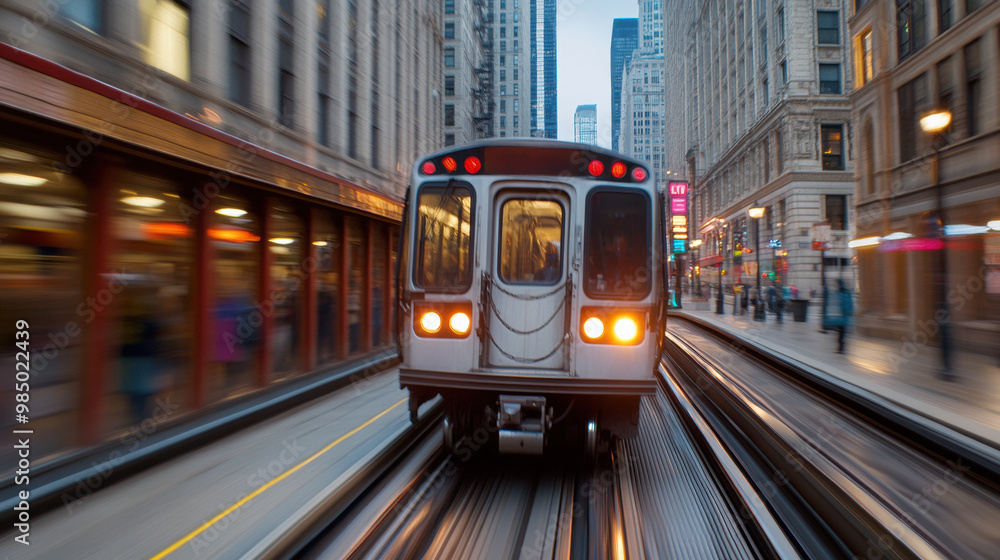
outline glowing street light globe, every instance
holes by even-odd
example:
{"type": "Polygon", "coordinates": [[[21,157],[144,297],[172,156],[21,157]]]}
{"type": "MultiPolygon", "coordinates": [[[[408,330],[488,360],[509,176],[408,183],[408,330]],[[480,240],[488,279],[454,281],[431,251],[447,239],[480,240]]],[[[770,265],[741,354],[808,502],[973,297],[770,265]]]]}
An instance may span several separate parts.
{"type": "Polygon", "coordinates": [[[923,115],[920,120],[920,126],[925,132],[932,133],[937,133],[947,128],[951,121],[952,117],[951,113],[946,110],[935,110],[923,115]]]}

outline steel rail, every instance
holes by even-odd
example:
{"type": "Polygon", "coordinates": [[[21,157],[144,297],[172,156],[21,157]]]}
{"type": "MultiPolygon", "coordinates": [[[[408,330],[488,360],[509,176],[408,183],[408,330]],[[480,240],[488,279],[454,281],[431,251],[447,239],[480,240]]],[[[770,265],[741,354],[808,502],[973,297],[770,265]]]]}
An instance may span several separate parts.
{"type": "Polygon", "coordinates": [[[844,472],[841,467],[811,446],[794,428],[756,404],[740,384],[716,367],[711,359],[700,350],[674,334],[667,332],[668,352],[678,365],[687,362],[686,372],[697,371],[702,377],[687,380],[702,392],[695,402],[730,447],[750,474],[757,485],[783,497],[786,503],[776,507],[779,516],[810,558],[841,557],[845,554],[863,558],[875,543],[884,543],[877,550],[882,557],[938,559],[947,557],[921,533],[913,529],[899,515],[877,499],[870,491],[844,472]],[[795,466],[786,470],[777,466],[782,464],[795,466]],[[795,517],[812,515],[811,521],[795,517]]]}

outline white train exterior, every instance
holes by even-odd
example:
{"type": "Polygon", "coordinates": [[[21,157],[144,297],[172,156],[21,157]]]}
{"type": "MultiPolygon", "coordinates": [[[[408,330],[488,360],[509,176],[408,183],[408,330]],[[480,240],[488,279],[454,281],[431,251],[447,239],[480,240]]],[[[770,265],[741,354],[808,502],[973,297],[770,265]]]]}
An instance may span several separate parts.
{"type": "Polygon", "coordinates": [[[660,348],[663,324],[661,200],[646,167],[617,153],[591,146],[544,140],[486,140],[433,153],[416,162],[407,196],[400,263],[398,331],[402,354],[400,383],[409,390],[411,417],[416,419],[418,406],[440,393],[446,405],[445,441],[452,446],[461,435],[491,434],[503,452],[540,454],[554,434],[561,441],[584,441],[591,454],[609,436],[629,438],[636,436],[640,396],[656,391],[653,372],[660,348]]]}

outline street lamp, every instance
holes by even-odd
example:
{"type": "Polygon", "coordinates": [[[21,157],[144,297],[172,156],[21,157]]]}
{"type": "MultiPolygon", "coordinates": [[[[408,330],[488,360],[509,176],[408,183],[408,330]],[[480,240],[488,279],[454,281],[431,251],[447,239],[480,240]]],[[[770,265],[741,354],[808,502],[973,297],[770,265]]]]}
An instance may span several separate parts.
{"type": "Polygon", "coordinates": [[[703,243],[702,239],[696,239],[690,242],[691,247],[696,253],[694,260],[695,295],[697,299],[701,300],[700,279],[700,247],[703,243]]]}
{"type": "Polygon", "coordinates": [[[754,312],[754,321],[765,321],[766,317],[764,309],[760,304],[761,287],[760,282],[761,272],[759,267],[760,263],[759,219],[765,214],[765,208],[760,206],[749,207],[748,214],[754,221],[755,227],[756,279],[756,292],[754,312]]]}
{"type": "Polygon", "coordinates": [[[952,376],[950,325],[950,316],[947,299],[947,261],[943,196],[939,175],[939,142],[945,129],[950,125],[952,114],[946,109],[935,109],[924,114],[920,120],[920,127],[931,136],[932,153],[930,171],[930,179],[936,195],[936,208],[933,222],[939,242],[936,271],[937,297],[937,311],[935,318],[939,324],[943,369],[943,376],[947,378],[952,376]]]}

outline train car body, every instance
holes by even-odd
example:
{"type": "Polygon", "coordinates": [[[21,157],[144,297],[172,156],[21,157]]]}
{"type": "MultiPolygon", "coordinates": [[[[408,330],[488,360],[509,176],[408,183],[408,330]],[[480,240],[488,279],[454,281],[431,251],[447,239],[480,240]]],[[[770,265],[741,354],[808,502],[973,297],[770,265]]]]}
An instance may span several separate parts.
{"type": "Polygon", "coordinates": [[[454,444],[461,435],[495,434],[502,452],[541,454],[552,434],[584,442],[591,453],[605,436],[635,437],[640,396],[655,391],[653,372],[662,337],[662,263],[660,198],[645,166],[615,153],[592,146],[552,141],[519,139],[485,141],[440,151],[416,161],[408,193],[402,239],[398,336],[402,351],[400,384],[409,390],[411,416],[415,418],[420,405],[440,393],[446,405],[445,443],[454,444]]]}

